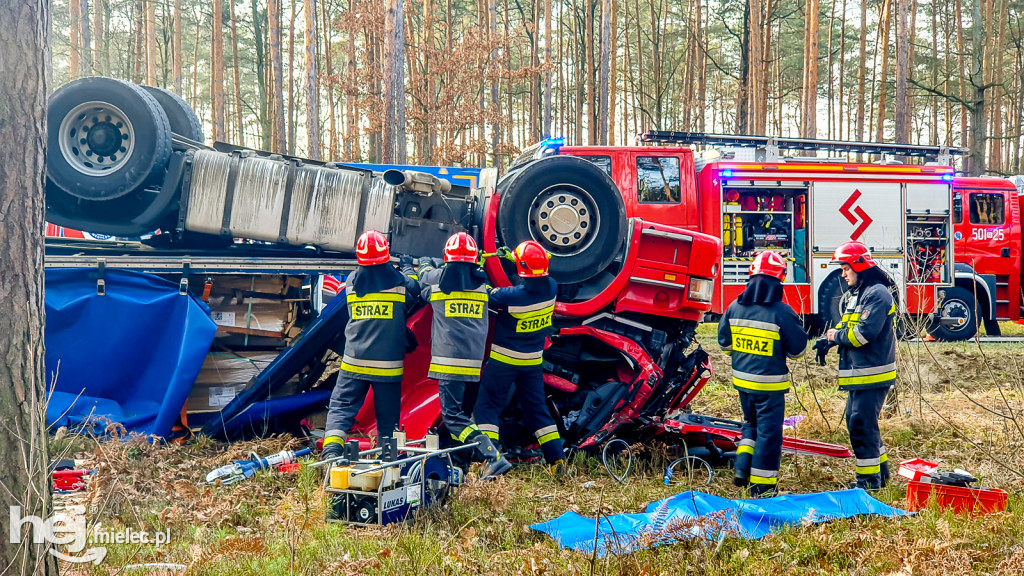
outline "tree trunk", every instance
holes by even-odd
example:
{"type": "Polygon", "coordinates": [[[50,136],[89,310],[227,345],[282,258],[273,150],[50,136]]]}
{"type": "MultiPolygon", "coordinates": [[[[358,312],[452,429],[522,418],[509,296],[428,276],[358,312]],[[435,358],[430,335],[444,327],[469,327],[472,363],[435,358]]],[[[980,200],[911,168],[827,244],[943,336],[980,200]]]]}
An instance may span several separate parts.
{"type": "MultiPolygon", "coordinates": [[[[594,35],[594,10],[595,0],[583,0],[585,13],[584,22],[584,31],[585,39],[584,43],[586,74],[585,79],[586,83],[587,129],[587,144],[596,145],[596,108],[595,103],[596,99],[595,88],[594,35]]],[[[578,126],[576,130],[582,130],[582,126],[578,126]]]]}
{"type": "Polygon", "coordinates": [[[552,60],[552,44],[553,40],[552,31],[552,0],[544,0],[544,19],[545,23],[544,58],[545,65],[544,78],[543,111],[543,117],[542,138],[549,138],[552,134],[552,71],[554,67],[552,60]]]}
{"type": "MultiPolygon", "coordinates": [[[[223,0],[214,0],[211,4],[212,15],[211,54],[211,93],[213,140],[221,142],[226,141],[225,130],[224,59],[223,24],[223,0]]],[[[150,5],[155,4],[154,0],[150,0],[150,5]]]]}
{"type": "MultiPolygon", "coordinates": [[[[0,11],[0,53],[18,56],[6,58],[0,66],[0,116],[4,125],[0,149],[0,249],[0,304],[0,418],[0,464],[4,468],[0,505],[13,516],[49,518],[52,513],[50,481],[48,469],[48,435],[45,421],[43,242],[45,204],[44,189],[47,102],[49,70],[50,1],[25,0],[0,11]]],[[[5,523],[0,558],[4,573],[38,576],[58,573],[55,557],[32,537],[33,531],[27,524],[21,525],[20,539],[13,532],[14,526],[5,523]]]]}
{"type": "Polygon", "coordinates": [[[806,7],[804,80],[803,101],[801,125],[803,138],[815,138],[817,134],[816,117],[818,73],[817,59],[819,55],[818,44],[819,18],[819,5],[818,0],[807,0],[806,7]]]}
{"type": "MultiPolygon", "coordinates": [[[[957,46],[957,72],[959,99],[961,103],[960,109],[961,131],[961,145],[970,142],[971,138],[968,127],[969,107],[965,104],[968,100],[966,79],[969,75],[966,70],[964,56],[966,52],[964,34],[961,0],[954,0],[954,12],[956,20],[957,46]]],[[[974,0],[975,6],[982,0],[974,0]]]]}
{"type": "Polygon", "coordinates": [[[93,48],[92,55],[93,68],[96,74],[101,75],[108,75],[106,63],[103,58],[105,51],[103,47],[106,42],[104,30],[104,23],[106,19],[107,7],[106,0],[95,0],[93,4],[92,25],[93,48]]]}
{"type": "Polygon", "coordinates": [[[87,76],[93,74],[91,67],[91,55],[92,51],[91,44],[91,29],[89,0],[81,0],[80,28],[82,41],[81,44],[82,47],[79,74],[83,76],[87,76]]]}
{"type": "Polygon", "coordinates": [[[389,0],[386,21],[384,55],[385,72],[384,79],[384,118],[382,152],[382,163],[405,163],[406,151],[405,141],[404,42],[404,0],[389,0]]]}
{"type": "Polygon", "coordinates": [[[272,126],[272,152],[286,153],[287,149],[284,104],[284,81],[281,39],[281,21],[282,15],[281,0],[268,0],[267,5],[269,42],[272,71],[272,99],[273,103],[272,126]]]}
{"type": "Polygon", "coordinates": [[[699,47],[698,54],[698,74],[697,83],[698,119],[697,130],[701,132],[705,131],[705,118],[704,111],[706,104],[706,67],[707,61],[706,52],[707,48],[706,35],[706,29],[702,19],[701,6],[701,0],[695,0],[696,4],[696,14],[695,19],[699,26],[697,33],[699,47]]]}
{"type": "MultiPolygon", "coordinates": [[[[333,37],[332,22],[328,20],[326,2],[320,1],[320,23],[323,34],[323,52],[325,57],[328,103],[328,127],[330,143],[327,153],[329,161],[340,161],[339,135],[335,93],[335,82],[332,53],[333,49],[333,37]]],[[[346,157],[346,161],[352,161],[346,157]]]]}
{"type": "Polygon", "coordinates": [[[837,138],[841,140],[844,139],[843,132],[843,125],[845,104],[845,86],[846,82],[845,73],[846,47],[846,36],[845,31],[847,12],[847,0],[842,0],[842,16],[840,26],[839,72],[838,112],[837,117],[837,138]]]}
{"type": "Polygon", "coordinates": [[[237,20],[235,12],[235,0],[228,0],[232,49],[232,62],[235,115],[237,138],[236,144],[240,146],[245,146],[244,123],[244,115],[242,104],[240,82],[240,73],[238,49],[237,20]]]}
{"type": "Polygon", "coordinates": [[[972,89],[970,113],[969,139],[968,146],[970,150],[968,173],[972,176],[981,176],[986,172],[985,155],[986,145],[985,122],[984,50],[986,39],[986,34],[982,21],[981,0],[975,0],[972,7],[971,46],[972,65],[969,80],[972,89]]]}
{"type": "Polygon", "coordinates": [[[908,0],[896,0],[897,4],[896,68],[895,75],[896,84],[895,107],[895,143],[909,143],[910,133],[907,112],[908,99],[907,86],[907,81],[909,74],[909,61],[908,0]]]}
{"type": "Polygon", "coordinates": [[[296,136],[297,112],[295,102],[294,77],[295,65],[294,66],[295,46],[295,32],[296,10],[295,6],[296,0],[292,0],[290,6],[290,20],[288,34],[288,68],[287,85],[288,105],[287,112],[287,154],[295,156],[296,150],[296,136]]]}
{"type": "Polygon", "coordinates": [[[736,133],[741,134],[749,134],[749,116],[750,64],[750,22],[751,4],[758,0],[747,0],[743,7],[742,30],[740,38],[740,44],[738,48],[740,56],[736,103],[736,133]]]}
{"type": "Polygon", "coordinates": [[[761,105],[763,93],[765,92],[764,71],[764,42],[762,12],[762,0],[749,0],[749,14],[748,87],[747,91],[748,107],[748,134],[765,134],[765,114],[761,105]]]}
{"type": "Polygon", "coordinates": [[[878,87],[879,93],[878,100],[878,113],[876,127],[875,140],[879,142],[884,141],[884,130],[886,114],[887,94],[887,75],[889,64],[889,31],[891,26],[892,10],[892,0],[883,0],[882,12],[880,18],[880,39],[876,50],[880,55],[879,78],[878,87]]]}
{"type": "Polygon", "coordinates": [[[145,37],[144,41],[145,47],[146,69],[146,84],[152,86],[157,86],[157,55],[156,22],[156,4],[157,0],[146,0],[145,5],[145,37]]]}
{"type": "Polygon", "coordinates": [[[859,51],[858,79],[857,92],[856,140],[863,141],[865,132],[865,119],[866,109],[865,105],[866,91],[866,49],[867,27],[867,6],[862,3],[860,11],[861,15],[860,22],[859,51]]]}
{"type": "Polygon", "coordinates": [[[617,116],[616,109],[617,83],[617,63],[618,59],[617,50],[618,16],[617,18],[618,9],[617,0],[611,0],[611,26],[610,69],[609,86],[610,90],[608,108],[609,119],[608,124],[608,145],[615,145],[616,140],[615,135],[615,125],[617,116]]]}
{"type": "Polygon", "coordinates": [[[611,16],[612,4],[611,0],[601,0],[600,61],[600,73],[597,131],[598,145],[608,145],[609,103],[609,96],[611,48],[611,16]]]}
{"type": "Polygon", "coordinates": [[[184,96],[183,87],[183,64],[182,60],[183,44],[182,15],[181,17],[182,5],[182,0],[174,0],[173,33],[174,44],[172,66],[173,91],[180,96],[184,96]]]}
{"type": "Polygon", "coordinates": [[[316,43],[316,36],[317,32],[315,0],[304,0],[305,28],[306,121],[307,135],[308,157],[313,160],[321,161],[320,140],[320,124],[316,43]]]}
{"type": "Polygon", "coordinates": [[[81,67],[82,53],[81,21],[82,15],[82,0],[69,0],[68,4],[70,25],[69,30],[69,77],[73,79],[79,76],[81,67]]]}

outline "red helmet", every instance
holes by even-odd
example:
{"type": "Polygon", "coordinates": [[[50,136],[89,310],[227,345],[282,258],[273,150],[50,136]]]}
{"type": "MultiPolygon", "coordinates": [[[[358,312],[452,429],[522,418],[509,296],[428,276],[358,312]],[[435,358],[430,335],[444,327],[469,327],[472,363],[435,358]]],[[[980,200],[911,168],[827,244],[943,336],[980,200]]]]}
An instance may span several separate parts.
{"type": "Polygon", "coordinates": [[[537,242],[532,240],[527,240],[518,245],[513,254],[517,269],[518,274],[522,277],[541,277],[548,276],[549,268],[549,256],[545,249],[537,242]]]}
{"type": "Polygon", "coordinates": [[[755,258],[749,269],[749,276],[761,274],[773,277],[784,282],[787,271],[787,266],[784,258],[775,252],[769,250],[758,253],[755,258]]]}
{"type": "Polygon", "coordinates": [[[357,263],[362,266],[386,263],[390,260],[390,253],[388,239],[381,233],[374,230],[368,230],[359,237],[356,244],[356,251],[357,263]]]}
{"type": "Polygon", "coordinates": [[[477,263],[479,255],[477,244],[473,238],[466,232],[458,232],[450,237],[446,242],[443,253],[444,258],[444,262],[462,262],[477,263]]]}
{"type": "Polygon", "coordinates": [[[843,263],[847,264],[856,272],[861,272],[871,267],[876,265],[868,248],[863,244],[859,242],[848,242],[839,246],[836,250],[832,259],[832,263],[843,263]]]}

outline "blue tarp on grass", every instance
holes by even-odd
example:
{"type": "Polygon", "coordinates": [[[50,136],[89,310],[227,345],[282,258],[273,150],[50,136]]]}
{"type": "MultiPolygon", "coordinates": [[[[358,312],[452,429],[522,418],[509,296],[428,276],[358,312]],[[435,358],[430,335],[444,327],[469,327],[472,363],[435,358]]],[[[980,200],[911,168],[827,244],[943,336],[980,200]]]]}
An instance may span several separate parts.
{"type": "Polygon", "coordinates": [[[649,504],[645,512],[640,514],[620,514],[601,517],[599,527],[594,519],[568,512],[550,521],[533,525],[532,529],[549,535],[562,547],[592,555],[596,541],[598,555],[629,553],[636,550],[667,544],[683,539],[701,537],[716,539],[723,536],[757,539],[786,526],[816,523],[862,515],[901,516],[910,513],[884,504],[859,489],[841,491],[781,496],[763,499],[733,500],[699,492],[686,492],[649,504]]]}
{"type": "Polygon", "coordinates": [[[167,436],[178,417],[212,343],[216,328],[205,305],[189,295],[180,295],[178,285],[155,276],[124,270],[107,270],[104,275],[106,294],[97,295],[96,269],[50,269],[45,272],[46,292],[45,362],[48,394],[47,421],[52,426],[76,426],[91,417],[98,426],[94,431],[102,433],[102,419],[122,424],[130,432],[167,436]]]}

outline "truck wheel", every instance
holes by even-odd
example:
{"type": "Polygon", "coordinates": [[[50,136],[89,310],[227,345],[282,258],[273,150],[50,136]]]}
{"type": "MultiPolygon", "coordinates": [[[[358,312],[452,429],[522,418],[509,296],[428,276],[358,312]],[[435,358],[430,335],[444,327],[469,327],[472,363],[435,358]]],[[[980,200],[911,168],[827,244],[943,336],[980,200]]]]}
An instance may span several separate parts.
{"type": "Polygon", "coordinates": [[[561,284],[579,283],[599,275],[615,259],[624,240],[626,227],[625,209],[622,197],[613,181],[601,170],[588,161],[570,156],[554,156],[529,163],[499,182],[497,187],[502,196],[498,214],[498,226],[502,241],[511,248],[525,240],[537,240],[552,256],[550,268],[552,276],[561,284]]]}
{"type": "Polygon", "coordinates": [[[976,298],[970,291],[961,287],[951,287],[939,291],[944,294],[936,312],[937,317],[956,320],[952,323],[944,324],[938,320],[934,320],[928,332],[936,339],[946,341],[958,341],[972,339],[977,331],[978,322],[976,298]]]}
{"type": "Polygon", "coordinates": [[[204,139],[201,122],[191,106],[179,96],[171,91],[157,87],[143,85],[142,88],[156,100],[164,111],[168,119],[171,132],[192,140],[202,143],[204,139]]]}
{"type": "Polygon", "coordinates": [[[841,301],[843,296],[849,289],[839,273],[833,273],[823,282],[819,288],[818,305],[821,330],[822,333],[835,326],[842,319],[841,308],[841,301]]]}
{"type": "Polygon", "coordinates": [[[47,175],[49,180],[71,195],[86,200],[110,200],[136,191],[162,175],[171,150],[171,134],[167,116],[157,101],[142,88],[116,79],[100,77],[81,78],[63,86],[51,97],[47,113],[48,136],[47,175]]]}

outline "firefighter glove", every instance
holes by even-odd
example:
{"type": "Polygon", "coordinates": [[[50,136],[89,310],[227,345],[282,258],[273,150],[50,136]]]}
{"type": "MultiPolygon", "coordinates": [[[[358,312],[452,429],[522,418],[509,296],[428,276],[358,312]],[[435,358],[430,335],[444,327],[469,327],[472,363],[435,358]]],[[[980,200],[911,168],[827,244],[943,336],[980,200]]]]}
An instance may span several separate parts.
{"type": "Polygon", "coordinates": [[[826,357],[828,352],[832,345],[826,338],[822,337],[817,340],[813,347],[816,353],[815,358],[816,362],[821,366],[826,365],[826,357]]]}

